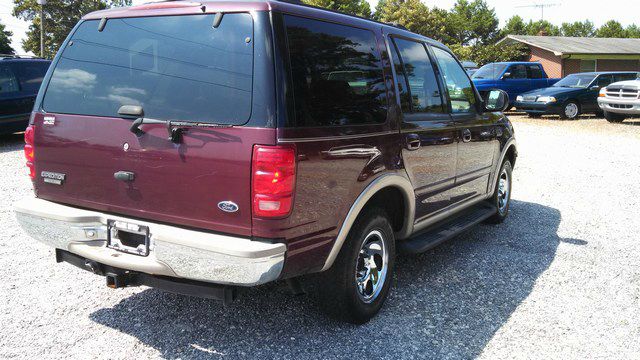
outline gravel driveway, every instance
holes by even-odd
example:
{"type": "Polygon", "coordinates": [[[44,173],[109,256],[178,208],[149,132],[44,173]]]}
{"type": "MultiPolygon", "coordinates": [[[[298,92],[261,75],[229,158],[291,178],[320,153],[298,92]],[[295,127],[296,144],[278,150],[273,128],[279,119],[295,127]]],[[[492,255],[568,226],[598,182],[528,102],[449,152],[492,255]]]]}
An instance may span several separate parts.
{"type": "Polygon", "coordinates": [[[521,153],[516,168],[511,218],[500,226],[482,225],[419,257],[399,258],[395,288],[382,312],[370,323],[359,327],[338,323],[321,316],[305,296],[294,297],[279,283],[252,289],[226,309],[218,302],[163,293],[149,288],[109,290],[103,279],[65,264],[56,266],[52,250],[26,237],[17,227],[10,204],[30,193],[19,136],[0,138],[1,191],[0,225],[4,231],[0,239],[0,265],[5,277],[0,283],[0,358],[234,358],[483,358],[640,358],[640,253],[638,246],[640,223],[640,129],[640,123],[611,124],[593,118],[570,122],[546,119],[533,120],[513,116],[521,153]]]}

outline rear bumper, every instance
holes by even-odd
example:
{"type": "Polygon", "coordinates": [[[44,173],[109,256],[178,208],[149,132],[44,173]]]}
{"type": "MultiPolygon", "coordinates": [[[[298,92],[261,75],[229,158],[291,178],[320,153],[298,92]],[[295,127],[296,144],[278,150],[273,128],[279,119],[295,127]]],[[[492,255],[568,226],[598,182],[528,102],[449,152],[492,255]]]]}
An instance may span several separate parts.
{"type": "Polygon", "coordinates": [[[598,104],[601,109],[608,112],[614,113],[634,115],[640,115],[640,100],[634,99],[614,99],[603,97],[605,98],[600,97],[598,100],[598,104]]]}
{"type": "Polygon", "coordinates": [[[112,215],[99,212],[81,209],[35,198],[29,198],[14,204],[16,216],[23,229],[34,239],[53,247],[108,266],[152,275],[172,277],[212,283],[245,286],[259,285],[275,280],[280,276],[284,263],[286,247],[283,243],[272,244],[248,239],[191,230],[112,215]],[[150,235],[150,252],[148,256],[139,256],[118,251],[107,247],[107,220],[123,221],[148,227],[150,235]]]}

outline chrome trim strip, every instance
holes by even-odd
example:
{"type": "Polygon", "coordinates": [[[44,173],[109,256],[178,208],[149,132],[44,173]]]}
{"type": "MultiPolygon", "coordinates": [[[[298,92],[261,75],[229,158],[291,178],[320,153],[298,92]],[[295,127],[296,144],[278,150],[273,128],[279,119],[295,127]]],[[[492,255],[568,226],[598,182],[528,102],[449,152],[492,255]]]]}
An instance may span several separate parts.
{"type": "Polygon", "coordinates": [[[431,215],[425,219],[415,223],[413,229],[412,236],[437,222],[441,221],[454,214],[489,198],[485,195],[479,195],[461,203],[452,205],[449,207],[444,209],[440,212],[435,215],[431,215]]]}
{"type": "Polygon", "coordinates": [[[335,141],[342,140],[355,139],[367,137],[384,136],[384,135],[399,134],[399,131],[395,130],[381,132],[361,134],[348,135],[328,136],[322,137],[300,138],[279,138],[277,143],[289,143],[306,142],[329,141],[335,141]]]}
{"type": "Polygon", "coordinates": [[[396,173],[384,175],[376,179],[370,184],[365,189],[358,197],[350,209],[345,219],[335,240],[329,255],[321,271],[325,271],[332,266],[340,251],[353,225],[366,204],[376,193],[385,188],[394,187],[400,190],[403,194],[405,198],[405,212],[407,215],[405,218],[405,223],[402,230],[396,234],[396,239],[403,239],[408,237],[413,231],[413,225],[415,213],[415,198],[411,182],[406,178],[396,173]]]}

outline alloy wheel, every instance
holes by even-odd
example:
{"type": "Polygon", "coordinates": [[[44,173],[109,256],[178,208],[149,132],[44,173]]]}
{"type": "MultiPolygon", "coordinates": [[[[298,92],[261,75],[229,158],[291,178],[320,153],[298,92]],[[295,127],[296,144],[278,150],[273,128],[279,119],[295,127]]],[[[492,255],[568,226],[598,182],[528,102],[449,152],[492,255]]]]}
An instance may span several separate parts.
{"type": "Polygon", "coordinates": [[[498,186],[498,209],[501,214],[505,214],[507,209],[509,200],[510,184],[510,180],[506,169],[503,168],[500,174],[498,186]]]}
{"type": "Polygon", "coordinates": [[[365,238],[361,245],[357,260],[355,276],[357,294],[363,302],[370,303],[374,301],[382,291],[388,271],[388,253],[385,245],[384,236],[382,232],[378,230],[372,230],[365,238]]]}

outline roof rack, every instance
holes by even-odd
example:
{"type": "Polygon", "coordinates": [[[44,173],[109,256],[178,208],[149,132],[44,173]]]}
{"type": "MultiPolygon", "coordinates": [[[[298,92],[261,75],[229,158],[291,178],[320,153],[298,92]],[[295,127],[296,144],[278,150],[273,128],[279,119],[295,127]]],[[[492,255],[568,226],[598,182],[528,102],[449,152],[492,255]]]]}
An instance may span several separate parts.
{"type": "Polygon", "coordinates": [[[0,54],[0,59],[4,60],[9,59],[42,59],[42,58],[37,56],[31,55],[8,54],[7,54],[0,54]]]}

